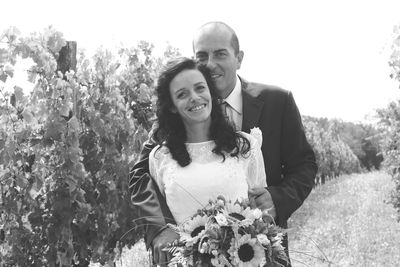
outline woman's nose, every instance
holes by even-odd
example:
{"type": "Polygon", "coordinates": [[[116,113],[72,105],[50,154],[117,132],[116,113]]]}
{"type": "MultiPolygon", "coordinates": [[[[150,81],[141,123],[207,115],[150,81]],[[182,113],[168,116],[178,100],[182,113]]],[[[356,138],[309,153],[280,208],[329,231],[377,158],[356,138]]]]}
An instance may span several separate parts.
{"type": "Polygon", "coordinates": [[[190,99],[190,100],[192,103],[195,102],[200,99],[200,96],[196,93],[192,93],[190,99]]]}

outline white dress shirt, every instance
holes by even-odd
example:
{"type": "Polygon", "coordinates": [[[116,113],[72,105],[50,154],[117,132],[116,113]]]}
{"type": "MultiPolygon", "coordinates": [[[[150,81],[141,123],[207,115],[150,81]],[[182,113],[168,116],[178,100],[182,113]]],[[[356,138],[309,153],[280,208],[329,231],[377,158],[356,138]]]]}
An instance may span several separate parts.
{"type": "Polygon", "coordinates": [[[242,97],[241,82],[238,76],[237,75],[236,84],[234,88],[227,98],[223,99],[223,101],[227,103],[226,110],[227,115],[230,121],[230,122],[234,124],[236,130],[239,131],[242,129],[243,113],[243,102],[242,97]]]}

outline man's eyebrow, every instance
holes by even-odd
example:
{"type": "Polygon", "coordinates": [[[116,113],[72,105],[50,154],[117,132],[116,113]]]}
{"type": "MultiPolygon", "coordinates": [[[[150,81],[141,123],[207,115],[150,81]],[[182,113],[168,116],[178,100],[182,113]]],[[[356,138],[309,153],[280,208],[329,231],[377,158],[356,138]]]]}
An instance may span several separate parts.
{"type": "Polygon", "coordinates": [[[214,53],[223,52],[227,52],[228,50],[224,48],[220,49],[218,49],[214,51],[214,53]]]}

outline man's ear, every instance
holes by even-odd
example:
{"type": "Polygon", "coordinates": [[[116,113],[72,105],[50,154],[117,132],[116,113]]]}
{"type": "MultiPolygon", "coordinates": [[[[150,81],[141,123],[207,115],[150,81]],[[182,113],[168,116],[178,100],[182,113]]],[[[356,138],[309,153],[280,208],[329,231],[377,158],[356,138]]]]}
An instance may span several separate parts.
{"type": "Polygon", "coordinates": [[[238,55],[237,56],[237,70],[240,69],[242,61],[244,56],[244,52],[243,51],[239,51],[238,55]]]}

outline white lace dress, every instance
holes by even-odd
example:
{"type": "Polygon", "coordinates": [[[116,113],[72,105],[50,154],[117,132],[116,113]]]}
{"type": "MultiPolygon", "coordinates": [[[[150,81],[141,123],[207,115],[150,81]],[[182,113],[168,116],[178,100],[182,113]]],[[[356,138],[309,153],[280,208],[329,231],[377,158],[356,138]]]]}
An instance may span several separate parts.
{"type": "Polygon", "coordinates": [[[186,146],[192,161],[188,166],[182,167],[173,159],[167,147],[161,147],[157,146],[150,152],[149,163],[150,173],[154,178],[164,196],[177,224],[182,223],[195,214],[198,209],[206,206],[210,199],[214,200],[220,195],[233,201],[237,199],[243,199],[248,198],[248,188],[263,187],[267,186],[263,158],[261,151],[262,138],[260,134],[251,135],[240,131],[250,142],[250,153],[245,157],[234,157],[226,156],[224,163],[222,157],[211,152],[215,145],[214,141],[210,141],[198,143],[187,143],[186,146]]]}

